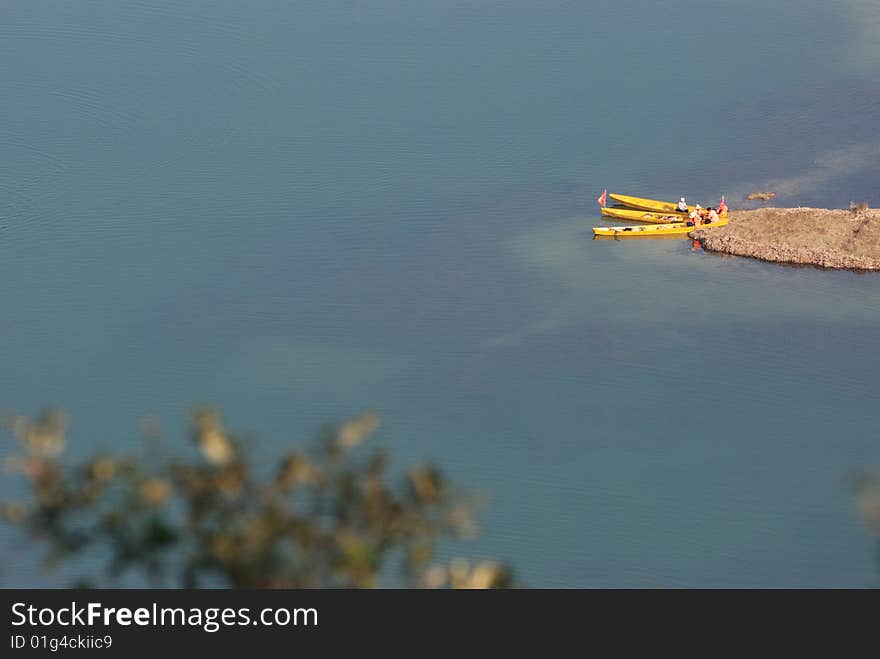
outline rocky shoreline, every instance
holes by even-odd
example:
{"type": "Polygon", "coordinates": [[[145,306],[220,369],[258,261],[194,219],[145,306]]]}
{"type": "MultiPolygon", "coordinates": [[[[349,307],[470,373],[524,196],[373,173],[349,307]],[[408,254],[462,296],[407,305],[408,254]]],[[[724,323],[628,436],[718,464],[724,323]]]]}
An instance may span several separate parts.
{"type": "Polygon", "coordinates": [[[700,240],[705,250],[755,258],[771,262],[810,265],[824,268],[862,270],[880,270],[880,210],[849,211],[812,208],[763,208],[755,210],[729,211],[730,223],[724,227],[693,231],[690,237],[700,240]]]}

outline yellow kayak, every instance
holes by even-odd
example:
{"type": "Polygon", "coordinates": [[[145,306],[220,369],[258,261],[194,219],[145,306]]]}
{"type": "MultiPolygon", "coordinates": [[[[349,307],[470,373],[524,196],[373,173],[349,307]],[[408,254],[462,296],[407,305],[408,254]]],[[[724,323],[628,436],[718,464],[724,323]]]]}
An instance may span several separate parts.
{"type": "MultiPolygon", "coordinates": [[[[606,217],[623,220],[632,221],[638,221],[654,223],[672,223],[685,221],[689,218],[683,213],[662,213],[652,212],[634,209],[611,207],[606,207],[601,209],[601,214],[606,217]]],[[[719,216],[726,217],[726,211],[719,216]]]]}
{"type": "Polygon", "coordinates": [[[618,237],[687,234],[697,229],[713,228],[727,225],[729,221],[727,217],[721,217],[718,221],[697,226],[682,222],[663,224],[656,224],[613,227],[593,227],[593,234],[600,236],[613,236],[618,237]]]}
{"type": "Polygon", "coordinates": [[[601,214],[606,217],[623,220],[632,221],[638,221],[654,223],[670,223],[682,221],[684,214],[672,213],[659,213],[627,208],[612,208],[606,207],[601,209],[601,214]]]}
{"type": "MultiPolygon", "coordinates": [[[[594,235],[591,240],[596,242],[605,241],[619,241],[628,239],[630,237],[636,238],[647,237],[637,233],[634,237],[627,234],[620,234],[618,235],[594,235]]],[[[666,240],[673,241],[681,241],[684,237],[679,234],[655,234],[657,233],[646,236],[652,241],[666,240]]]]}
{"type": "MultiPolygon", "coordinates": [[[[615,201],[631,208],[647,211],[685,215],[685,213],[678,211],[676,203],[662,201],[625,195],[610,193],[608,196],[615,201]]],[[[693,210],[695,206],[688,206],[688,212],[693,210]]]]}

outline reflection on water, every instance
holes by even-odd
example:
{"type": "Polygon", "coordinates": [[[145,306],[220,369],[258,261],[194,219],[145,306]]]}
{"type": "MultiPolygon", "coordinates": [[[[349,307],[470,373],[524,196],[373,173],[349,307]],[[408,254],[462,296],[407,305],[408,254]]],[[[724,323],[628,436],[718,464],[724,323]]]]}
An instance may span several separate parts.
{"type": "MultiPolygon", "coordinates": [[[[854,519],[843,479],[857,465],[876,463],[874,348],[880,332],[880,296],[876,277],[780,267],[693,250],[690,240],[593,240],[589,228],[602,222],[594,199],[603,188],[655,197],[736,200],[757,187],[775,186],[782,204],[846,205],[851,198],[876,204],[877,129],[880,111],[871,71],[850,66],[864,24],[818,2],[761,4],[763,22],[752,21],[749,0],[736,11],[685,0],[671,8],[642,0],[588,3],[380,3],[333,7],[309,2],[283,7],[104,1],[87,5],[20,3],[8,8],[0,32],[0,73],[8,92],[0,109],[0,358],[6,385],[0,407],[28,410],[59,403],[73,412],[72,451],[131,445],[142,417],[154,413],[175,429],[192,402],[215,402],[234,426],[272,444],[290,426],[307,436],[323,421],[375,406],[388,422],[382,438],[405,463],[435,456],[457,479],[492,494],[484,536],[475,551],[514,562],[524,582],[536,585],[863,585],[874,579],[869,540],[854,519]],[[667,43],[684,14],[696,25],[724,26],[726,45],[697,58],[667,43]],[[679,90],[715,90],[725,98],[718,106],[658,101],[679,90]],[[638,23],[656,28],[623,41],[638,23]]],[[[13,558],[0,577],[3,584],[53,584],[25,558],[13,558]]]]}

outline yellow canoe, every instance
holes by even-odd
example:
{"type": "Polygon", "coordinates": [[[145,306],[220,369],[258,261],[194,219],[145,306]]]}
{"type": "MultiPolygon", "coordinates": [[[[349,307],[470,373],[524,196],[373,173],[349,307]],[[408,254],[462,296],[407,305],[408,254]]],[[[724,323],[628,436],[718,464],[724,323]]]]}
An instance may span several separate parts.
{"type": "Polygon", "coordinates": [[[639,225],[615,227],[593,227],[593,234],[600,236],[613,236],[618,237],[687,234],[697,229],[713,228],[727,225],[729,221],[727,217],[722,217],[716,222],[696,226],[683,222],[660,224],[639,225]]]}
{"type": "MultiPolygon", "coordinates": [[[[624,234],[619,235],[595,235],[592,237],[592,241],[600,242],[601,241],[616,241],[625,240],[629,237],[635,238],[644,237],[638,234],[631,236],[624,234]]],[[[653,241],[665,240],[674,241],[681,241],[684,237],[679,234],[653,234],[648,237],[653,241]]]]}
{"type": "MultiPolygon", "coordinates": [[[[638,221],[654,223],[671,223],[687,221],[688,217],[682,213],[659,213],[633,209],[613,207],[601,208],[601,213],[603,216],[615,219],[631,221],[638,221]]],[[[720,217],[726,217],[726,212],[720,214],[720,217]]]]}
{"type": "MultiPolygon", "coordinates": [[[[685,213],[678,211],[676,203],[662,201],[612,193],[608,193],[610,198],[630,208],[663,213],[673,213],[685,215],[685,213]]],[[[688,212],[693,210],[695,206],[688,206],[688,212]]]]}
{"type": "Polygon", "coordinates": [[[655,223],[670,223],[683,221],[684,214],[672,213],[659,213],[627,208],[618,208],[606,207],[601,209],[601,214],[606,217],[622,220],[631,221],[637,221],[655,223]]]}

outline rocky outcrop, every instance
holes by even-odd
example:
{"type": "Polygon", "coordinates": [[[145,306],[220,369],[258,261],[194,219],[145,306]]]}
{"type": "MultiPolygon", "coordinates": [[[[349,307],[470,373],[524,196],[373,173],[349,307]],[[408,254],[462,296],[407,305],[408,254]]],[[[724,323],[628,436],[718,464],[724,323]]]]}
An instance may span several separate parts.
{"type": "Polygon", "coordinates": [[[808,208],[768,208],[750,211],[731,211],[729,224],[725,227],[695,230],[690,236],[699,239],[706,250],[755,258],[771,262],[812,265],[825,268],[863,270],[880,270],[880,212],[872,210],[858,212],[808,208]]]}

